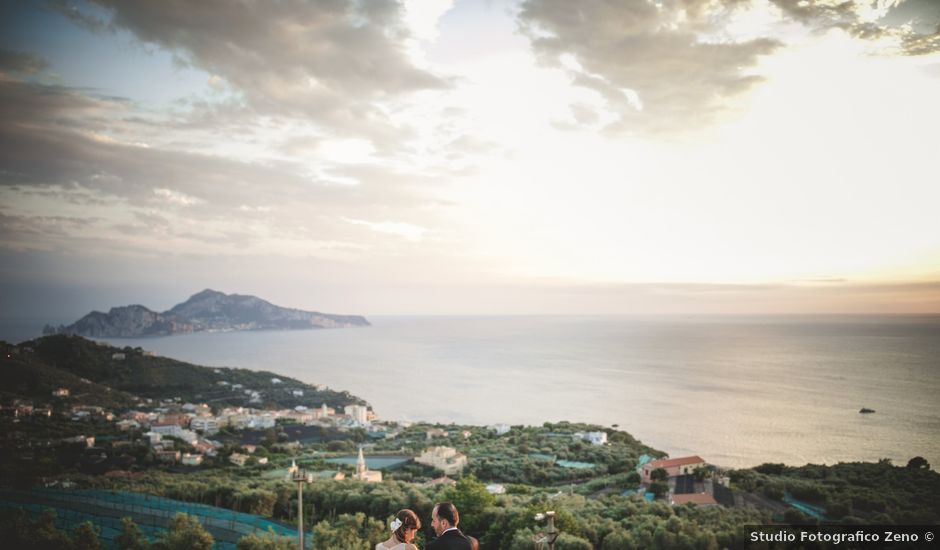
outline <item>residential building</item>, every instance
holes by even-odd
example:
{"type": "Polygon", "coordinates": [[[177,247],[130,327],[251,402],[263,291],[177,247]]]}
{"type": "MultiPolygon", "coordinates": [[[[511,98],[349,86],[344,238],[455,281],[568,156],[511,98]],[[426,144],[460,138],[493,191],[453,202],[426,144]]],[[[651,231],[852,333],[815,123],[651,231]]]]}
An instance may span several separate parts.
{"type": "Polygon", "coordinates": [[[467,464],[467,457],[461,453],[457,452],[454,448],[442,446],[437,446],[426,449],[419,457],[415,458],[415,462],[433,467],[442,471],[446,475],[457,475],[461,473],[463,469],[467,464]]]}
{"type": "Polygon", "coordinates": [[[135,420],[129,419],[125,419],[127,420],[122,420],[116,423],[119,430],[124,431],[140,428],[140,424],[135,420]]]}
{"type": "Polygon", "coordinates": [[[325,418],[336,415],[335,408],[328,407],[325,402],[319,409],[314,412],[315,418],[325,418]]]}
{"type": "Polygon", "coordinates": [[[170,424],[156,423],[151,426],[152,432],[166,436],[174,437],[190,443],[192,443],[196,441],[198,437],[196,433],[190,430],[184,429],[176,424],[170,424]]]}
{"type": "Polygon", "coordinates": [[[191,430],[198,430],[207,435],[212,435],[218,433],[220,429],[219,421],[214,417],[196,417],[191,420],[189,426],[191,430]]]}
{"type": "Polygon", "coordinates": [[[490,484],[486,486],[487,492],[494,495],[505,494],[506,490],[505,486],[501,484],[490,484]]]}
{"type": "Polygon", "coordinates": [[[504,435],[510,431],[511,427],[506,424],[497,424],[489,426],[489,429],[494,430],[498,436],[504,435]]]}
{"type": "Polygon", "coordinates": [[[576,437],[589,442],[595,445],[602,445],[607,443],[607,432],[578,432],[573,435],[576,437]]]}
{"type": "Polygon", "coordinates": [[[155,452],[155,455],[158,461],[164,462],[175,463],[180,461],[181,457],[181,452],[177,450],[160,450],[155,452]]]}
{"type": "Polygon", "coordinates": [[[368,422],[368,407],[363,405],[349,405],[344,408],[344,412],[354,421],[361,425],[366,425],[368,422]]]}
{"type": "Polygon", "coordinates": [[[201,454],[196,454],[184,453],[181,460],[183,465],[194,466],[198,466],[202,464],[204,458],[201,454]]]}
{"type": "Polygon", "coordinates": [[[264,414],[260,415],[256,415],[249,417],[248,428],[257,429],[266,429],[275,427],[276,423],[274,416],[270,414],[264,414]]]}
{"type": "Polygon", "coordinates": [[[438,428],[437,428],[426,431],[426,440],[430,441],[431,440],[437,437],[441,437],[445,438],[449,436],[448,431],[438,428]]]}
{"type": "Polygon", "coordinates": [[[249,457],[249,456],[244,454],[238,453],[232,453],[229,458],[229,462],[230,462],[241,467],[245,465],[249,457]]]}
{"type": "Polygon", "coordinates": [[[665,459],[655,460],[645,463],[641,468],[641,478],[644,483],[650,483],[652,472],[659,468],[666,470],[667,478],[693,473],[698,468],[705,467],[707,463],[700,457],[695,455],[693,456],[683,457],[672,459],[665,459]]]}

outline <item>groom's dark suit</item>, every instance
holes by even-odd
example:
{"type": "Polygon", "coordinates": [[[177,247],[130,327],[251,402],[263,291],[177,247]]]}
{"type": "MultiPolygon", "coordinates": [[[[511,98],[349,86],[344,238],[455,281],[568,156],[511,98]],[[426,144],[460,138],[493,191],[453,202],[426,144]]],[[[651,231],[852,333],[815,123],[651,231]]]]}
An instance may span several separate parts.
{"type": "Polygon", "coordinates": [[[471,550],[471,543],[458,529],[453,529],[443,533],[436,539],[427,545],[427,550],[471,550]]]}

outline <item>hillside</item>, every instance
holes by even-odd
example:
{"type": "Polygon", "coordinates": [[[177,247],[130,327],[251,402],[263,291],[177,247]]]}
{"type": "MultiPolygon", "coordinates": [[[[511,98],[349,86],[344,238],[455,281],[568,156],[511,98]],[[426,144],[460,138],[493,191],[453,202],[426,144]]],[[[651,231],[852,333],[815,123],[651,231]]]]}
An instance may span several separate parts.
{"type": "Polygon", "coordinates": [[[93,311],[72,324],[55,328],[47,326],[43,333],[49,334],[60,333],[99,338],[116,337],[162,336],[180,333],[208,331],[263,330],[290,330],[320,328],[344,328],[369,326],[369,322],[362,316],[328,314],[281,307],[254,296],[222,293],[211,289],[207,289],[192,296],[187,300],[162,313],[154,311],[142,305],[131,305],[111,308],[107,313],[93,311]]]}
{"type": "Polygon", "coordinates": [[[261,405],[266,408],[286,408],[301,405],[313,408],[325,403],[332,407],[365,402],[349,393],[323,389],[272,372],[241,369],[204,367],[164,357],[150,355],[140,348],[119,348],[70,335],[51,335],[12,346],[4,344],[5,352],[0,362],[4,379],[2,391],[5,397],[48,398],[52,390],[58,387],[68,387],[72,394],[90,394],[82,398],[82,404],[101,404],[102,399],[112,406],[130,405],[135,396],[156,399],[178,397],[182,400],[205,402],[214,405],[249,405],[249,396],[245,389],[260,393],[261,405]],[[294,396],[294,390],[302,390],[303,396],[294,396]]]}

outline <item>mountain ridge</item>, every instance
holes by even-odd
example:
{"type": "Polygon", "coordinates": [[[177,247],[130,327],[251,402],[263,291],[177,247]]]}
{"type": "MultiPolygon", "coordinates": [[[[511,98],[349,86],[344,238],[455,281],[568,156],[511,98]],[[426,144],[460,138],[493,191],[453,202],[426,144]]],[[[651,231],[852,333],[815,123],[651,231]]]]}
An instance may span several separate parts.
{"type": "Polygon", "coordinates": [[[71,325],[55,328],[47,325],[43,334],[71,334],[95,338],[157,336],[206,331],[268,330],[292,330],[326,328],[345,328],[370,326],[369,322],[361,315],[338,315],[278,306],[252,295],[228,294],[207,288],[191,296],[185,301],[164,312],[157,312],[139,304],[112,307],[108,312],[92,311],[71,325]]]}

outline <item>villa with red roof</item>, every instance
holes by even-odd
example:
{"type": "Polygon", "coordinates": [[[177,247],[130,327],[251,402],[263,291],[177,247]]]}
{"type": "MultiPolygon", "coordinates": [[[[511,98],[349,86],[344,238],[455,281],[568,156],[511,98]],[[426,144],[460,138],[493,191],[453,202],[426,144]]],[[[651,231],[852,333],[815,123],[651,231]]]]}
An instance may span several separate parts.
{"type": "Polygon", "coordinates": [[[691,456],[671,459],[665,459],[655,460],[642,465],[641,470],[641,476],[643,483],[647,484],[651,482],[651,476],[652,472],[659,468],[666,470],[668,478],[693,473],[695,469],[706,466],[705,460],[696,455],[691,456]]]}

